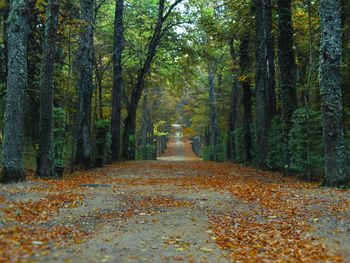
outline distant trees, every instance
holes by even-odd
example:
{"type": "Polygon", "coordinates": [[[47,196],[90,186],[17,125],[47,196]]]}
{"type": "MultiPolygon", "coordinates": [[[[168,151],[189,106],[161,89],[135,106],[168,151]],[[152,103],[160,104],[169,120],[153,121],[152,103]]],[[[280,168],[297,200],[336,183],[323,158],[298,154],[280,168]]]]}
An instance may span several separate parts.
{"type": "Polygon", "coordinates": [[[7,183],[23,181],[25,178],[22,155],[23,153],[23,137],[24,107],[24,100],[27,84],[27,46],[29,29],[28,26],[28,0],[10,0],[10,11],[8,19],[8,26],[7,30],[8,34],[7,40],[8,46],[8,67],[7,84],[6,105],[4,117],[4,135],[2,147],[3,147],[3,168],[0,180],[3,183],[7,183]]]}
{"type": "Polygon", "coordinates": [[[323,125],[323,132],[325,147],[325,185],[330,186],[338,186],[345,185],[349,179],[347,175],[347,161],[342,121],[342,112],[341,75],[342,47],[341,15],[340,0],[320,0],[321,33],[320,72],[320,91],[322,99],[323,125]]]}
{"type": "Polygon", "coordinates": [[[231,105],[229,119],[229,131],[228,148],[229,146],[228,152],[229,154],[228,159],[230,160],[234,160],[235,156],[234,145],[234,134],[236,130],[237,123],[239,95],[239,91],[240,87],[239,87],[238,64],[237,53],[235,50],[234,44],[234,40],[232,39],[229,43],[230,55],[232,66],[232,75],[231,98],[231,102],[230,100],[231,105]]]}
{"type": "Polygon", "coordinates": [[[158,9],[158,14],[156,24],[155,23],[153,34],[149,42],[148,47],[146,59],[143,63],[142,67],[139,71],[137,78],[136,85],[132,91],[131,96],[127,108],[127,116],[124,121],[123,142],[123,158],[127,160],[134,160],[136,156],[136,115],[139,102],[146,83],[146,78],[149,73],[151,66],[157,51],[157,49],[161,41],[169,27],[164,27],[164,25],[167,20],[176,6],[184,0],[175,0],[166,10],[166,0],[159,0],[158,9]]]}
{"type": "Polygon", "coordinates": [[[217,96],[215,86],[215,71],[216,67],[215,63],[209,61],[208,66],[208,76],[209,98],[209,127],[210,131],[209,133],[210,139],[209,137],[210,151],[210,160],[213,161],[217,161],[217,157],[218,135],[218,121],[217,96]]]}
{"type": "Polygon", "coordinates": [[[54,170],[55,166],[53,147],[53,113],[54,91],[54,70],[56,51],[57,32],[59,11],[60,0],[48,0],[48,3],[46,15],[46,21],[44,37],[43,52],[41,71],[41,77],[40,84],[41,88],[40,111],[40,123],[39,146],[37,161],[37,176],[42,177],[52,177],[56,175],[54,170]]]}

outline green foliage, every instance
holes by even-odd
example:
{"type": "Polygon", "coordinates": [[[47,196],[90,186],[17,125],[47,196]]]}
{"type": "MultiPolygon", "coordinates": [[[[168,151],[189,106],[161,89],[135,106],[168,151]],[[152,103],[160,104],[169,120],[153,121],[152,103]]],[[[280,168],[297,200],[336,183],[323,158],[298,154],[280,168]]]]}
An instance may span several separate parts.
{"type": "Polygon", "coordinates": [[[54,160],[56,165],[61,167],[64,166],[64,155],[65,141],[66,133],[65,129],[66,113],[64,109],[62,108],[54,108],[53,111],[53,140],[54,160]]]}
{"type": "Polygon", "coordinates": [[[144,147],[137,147],[136,150],[136,159],[139,160],[154,160],[155,145],[147,143],[144,147]]]}
{"type": "Polygon", "coordinates": [[[209,146],[204,146],[202,152],[203,150],[203,160],[205,161],[209,161],[210,159],[210,155],[211,147],[209,146]]]}
{"type": "Polygon", "coordinates": [[[276,117],[272,122],[269,133],[268,144],[269,153],[268,154],[267,164],[269,168],[273,170],[277,170],[281,171],[287,168],[288,168],[287,157],[286,153],[288,153],[289,149],[287,144],[286,142],[288,138],[284,138],[283,134],[282,122],[280,117],[276,117]]]}
{"type": "Polygon", "coordinates": [[[293,116],[293,126],[290,132],[289,139],[289,145],[291,157],[291,171],[303,178],[309,180],[313,180],[323,174],[323,150],[322,127],[322,117],[320,112],[308,110],[301,108],[296,111],[293,116]]]}
{"type": "Polygon", "coordinates": [[[155,146],[151,144],[147,144],[146,147],[146,160],[154,160],[154,156],[155,146]]]}
{"type": "Polygon", "coordinates": [[[108,151],[110,143],[110,124],[109,120],[100,120],[95,123],[95,148],[96,146],[95,162],[96,166],[101,167],[106,162],[108,155],[108,151]]]}
{"type": "Polygon", "coordinates": [[[235,130],[232,135],[233,137],[234,146],[233,157],[233,161],[237,163],[243,163],[244,161],[244,130],[243,128],[239,128],[235,130]]]}
{"type": "MultiPolygon", "coordinates": [[[[228,160],[227,155],[227,137],[226,135],[222,135],[218,138],[217,149],[217,156],[216,161],[220,162],[224,162],[228,160]]],[[[204,161],[208,161],[210,160],[210,156],[211,148],[210,146],[206,146],[202,148],[202,156],[204,161]]]]}
{"type": "Polygon", "coordinates": [[[222,135],[218,138],[217,153],[217,161],[219,162],[223,162],[228,160],[227,157],[227,137],[226,135],[222,135]]]}
{"type": "Polygon", "coordinates": [[[157,136],[167,136],[168,134],[168,132],[165,132],[161,131],[163,125],[164,126],[166,123],[166,121],[159,121],[158,123],[154,124],[153,131],[154,135],[157,136]]]}

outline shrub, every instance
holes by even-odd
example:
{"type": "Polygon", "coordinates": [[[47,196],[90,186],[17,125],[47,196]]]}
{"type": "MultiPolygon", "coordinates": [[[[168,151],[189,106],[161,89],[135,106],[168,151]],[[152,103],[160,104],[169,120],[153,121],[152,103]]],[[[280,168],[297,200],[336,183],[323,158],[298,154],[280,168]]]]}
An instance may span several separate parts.
{"type": "Polygon", "coordinates": [[[205,161],[209,161],[210,159],[210,155],[211,147],[209,146],[204,146],[203,149],[203,160],[205,161]]]}
{"type": "Polygon", "coordinates": [[[234,145],[233,157],[233,161],[237,163],[241,163],[244,162],[244,129],[242,128],[238,128],[232,133],[234,145]]]}
{"type": "Polygon", "coordinates": [[[302,108],[297,110],[296,110],[293,116],[293,126],[289,135],[289,147],[291,158],[291,171],[303,178],[309,180],[314,180],[323,175],[324,161],[322,131],[322,116],[320,112],[308,110],[302,108]]]}
{"type": "Polygon", "coordinates": [[[288,168],[287,154],[285,154],[289,152],[288,144],[286,144],[286,137],[285,139],[282,126],[282,122],[280,117],[276,117],[272,122],[269,132],[268,143],[268,151],[269,149],[268,155],[267,164],[270,169],[274,170],[278,170],[280,171],[288,168]]]}
{"type": "Polygon", "coordinates": [[[149,144],[147,144],[146,147],[146,160],[154,160],[155,145],[149,144]]]}
{"type": "Polygon", "coordinates": [[[64,153],[65,143],[66,131],[65,127],[66,115],[65,110],[62,108],[54,108],[53,111],[53,141],[54,159],[56,166],[63,167],[64,165],[64,153]]]}
{"type": "Polygon", "coordinates": [[[227,135],[222,135],[218,138],[217,153],[217,161],[219,162],[223,162],[228,160],[227,155],[227,135]]]}

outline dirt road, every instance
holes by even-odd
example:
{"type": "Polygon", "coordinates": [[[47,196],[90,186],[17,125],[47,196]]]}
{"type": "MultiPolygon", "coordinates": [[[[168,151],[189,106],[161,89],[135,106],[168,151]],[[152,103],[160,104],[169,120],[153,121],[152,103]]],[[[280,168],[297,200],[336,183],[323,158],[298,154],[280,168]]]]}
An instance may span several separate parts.
{"type": "Polygon", "coordinates": [[[125,162],[88,172],[82,172],[58,181],[52,180],[44,181],[31,178],[28,182],[0,187],[0,262],[216,262],[318,262],[350,262],[350,202],[349,191],[319,188],[316,184],[301,182],[294,178],[285,178],[280,175],[262,172],[228,163],[223,164],[200,161],[192,152],[188,141],[175,137],[169,144],[167,152],[159,161],[143,162],[125,162]]]}

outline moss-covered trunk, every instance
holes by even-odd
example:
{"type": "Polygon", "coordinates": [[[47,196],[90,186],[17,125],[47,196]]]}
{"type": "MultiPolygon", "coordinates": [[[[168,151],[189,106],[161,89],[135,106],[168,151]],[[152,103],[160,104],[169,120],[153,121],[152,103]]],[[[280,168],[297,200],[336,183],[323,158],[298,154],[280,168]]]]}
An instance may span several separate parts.
{"type": "Polygon", "coordinates": [[[325,184],[328,186],[340,186],[346,184],[347,179],[347,172],[346,170],[347,164],[344,135],[342,124],[342,105],[341,82],[341,66],[342,50],[341,11],[339,0],[320,0],[321,32],[320,67],[320,92],[322,99],[323,123],[323,128],[325,147],[325,184]]]}
{"type": "Polygon", "coordinates": [[[22,157],[23,149],[23,132],[24,110],[24,99],[27,83],[27,50],[28,34],[29,30],[28,25],[28,1],[24,0],[10,0],[10,12],[8,20],[8,70],[7,83],[6,106],[4,118],[3,160],[3,167],[0,182],[7,183],[23,181],[25,177],[22,157]]]}

